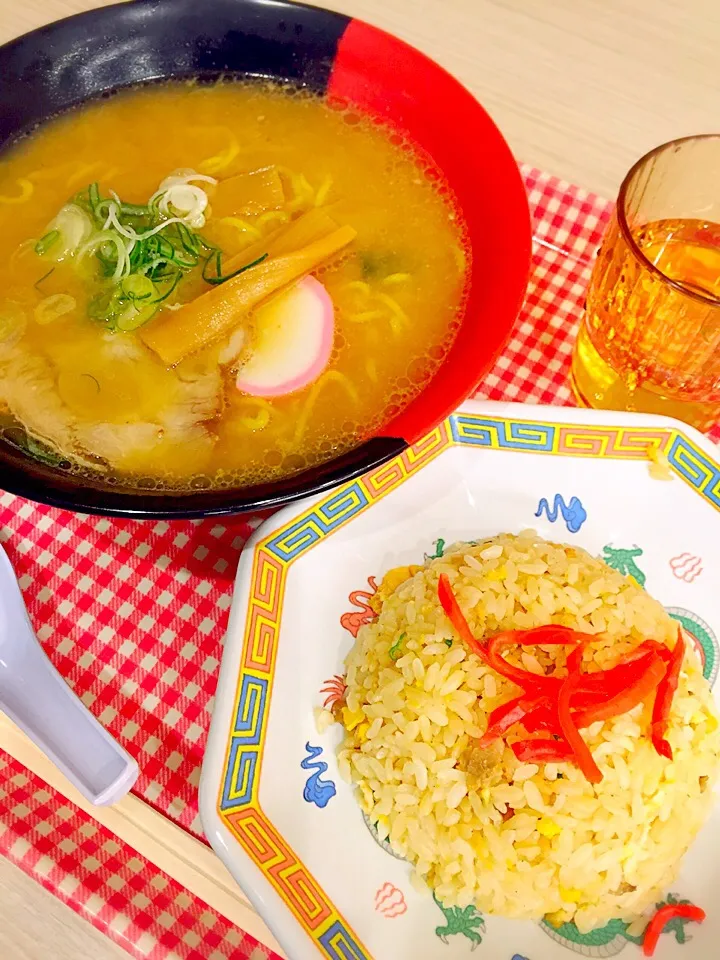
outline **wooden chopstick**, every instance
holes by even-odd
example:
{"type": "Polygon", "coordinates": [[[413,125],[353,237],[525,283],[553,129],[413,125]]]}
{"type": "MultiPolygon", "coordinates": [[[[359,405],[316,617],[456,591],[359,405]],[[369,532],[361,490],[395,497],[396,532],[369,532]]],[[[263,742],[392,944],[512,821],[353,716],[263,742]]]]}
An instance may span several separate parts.
{"type": "Polygon", "coordinates": [[[0,747],[82,810],[231,922],[283,957],[280,946],[213,851],[134,795],[128,795],[112,807],[98,807],[91,805],[14,723],[0,713],[0,747]]]}

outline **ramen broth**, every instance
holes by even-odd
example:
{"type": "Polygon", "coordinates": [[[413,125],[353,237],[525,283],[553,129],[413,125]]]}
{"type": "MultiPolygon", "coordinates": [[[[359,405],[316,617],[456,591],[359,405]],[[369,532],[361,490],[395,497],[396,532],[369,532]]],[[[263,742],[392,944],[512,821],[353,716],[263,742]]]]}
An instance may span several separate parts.
{"type": "Polygon", "coordinates": [[[423,389],[444,359],[460,323],[468,255],[460,216],[438,171],[398,135],[346,108],[332,108],[313,95],[265,85],[181,84],[146,87],[89,105],[53,121],[5,152],[0,160],[0,422],[6,437],[36,456],[78,472],[97,472],[120,485],[169,490],[242,485],[287,475],[329,459],[375,433],[423,389]]]}

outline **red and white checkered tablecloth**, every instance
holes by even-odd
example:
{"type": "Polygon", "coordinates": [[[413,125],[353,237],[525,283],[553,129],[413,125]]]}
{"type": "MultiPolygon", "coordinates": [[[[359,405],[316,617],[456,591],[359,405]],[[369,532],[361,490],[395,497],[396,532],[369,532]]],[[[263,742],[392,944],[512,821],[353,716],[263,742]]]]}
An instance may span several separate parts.
{"type": "MultiPolygon", "coordinates": [[[[14,565],[39,638],[56,666],[104,725],[137,758],[141,772],[136,793],[196,836],[201,836],[197,790],[238,554],[260,517],[223,520],[162,522],[110,520],[71,514],[0,493],[0,537],[14,565]]],[[[51,788],[0,751],[0,852],[136,957],[157,960],[265,960],[268,950],[193,896],[51,788]]],[[[557,404],[573,403],[566,376],[590,265],[612,209],[607,201],[532,168],[522,166],[535,226],[533,266],[527,299],[507,347],[477,394],[482,398],[557,404]]]]}

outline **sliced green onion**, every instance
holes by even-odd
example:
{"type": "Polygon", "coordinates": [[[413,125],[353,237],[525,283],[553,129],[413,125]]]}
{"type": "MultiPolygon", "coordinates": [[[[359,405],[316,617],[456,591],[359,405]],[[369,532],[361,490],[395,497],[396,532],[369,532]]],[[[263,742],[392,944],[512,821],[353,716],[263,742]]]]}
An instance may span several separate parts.
{"type": "Polygon", "coordinates": [[[51,267],[49,271],[48,271],[40,278],[36,281],[34,285],[33,285],[35,289],[39,291],[40,285],[55,271],[56,267],[51,267]]]}
{"type": "Polygon", "coordinates": [[[45,325],[50,323],[62,316],[75,310],[77,305],[75,298],[69,295],[60,293],[48,296],[37,305],[34,310],[34,316],[37,323],[41,325],[45,325]]]}
{"type": "Polygon", "coordinates": [[[129,271],[129,257],[122,238],[113,231],[100,231],[86,243],[79,251],[80,259],[91,252],[101,252],[102,256],[108,260],[110,256],[103,249],[103,245],[110,244],[115,248],[117,256],[115,268],[113,274],[113,279],[118,280],[129,271]]]}
{"type": "Polygon", "coordinates": [[[87,310],[88,314],[92,319],[104,321],[110,321],[114,313],[114,308],[117,303],[116,289],[109,290],[105,290],[98,294],[89,302],[87,310]]]}
{"type": "Polygon", "coordinates": [[[148,277],[138,274],[131,274],[123,279],[120,285],[121,295],[131,300],[136,301],[148,300],[153,297],[156,292],[156,288],[152,282],[148,277]]]}
{"type": "Polygon", "coordinates": [[[182,268],[184,268],[189,270],[198,265],[198,260],[196,259],[191,260],[182,257],[176,253],[172,258],[172,262],[182,268]]]}
{"type": "Polygon", "coordinates": [[[222,276],[222,252],[217,250],[206,259],[202,275],[204,280],[211,285],[219,285],[261,263],[268,257],[267,252],[258,258],[235,271],[227,275],[222,276]],[[209,276],[207,273],[208,264],[214,260],[215,264],[215,276],[209,276]]]}
{"type": "Polygon", "coordinates": [[[55,250],[54,255],[57,259],[64,258],[69,255],[74,255],[80,246],[89,239],[93,232],[94,227],[92,219],[82,207],[75,203],[71,203],[64,206],[58,213],[54,220],[49,227],[60,231],[62,242],[61,251],[55,250]]]}
{"type": "Polygon", "coordinates": [[[209,252],[213,252],[218,249],[213,245],[209,243],[205,239],[201,234],[197,233],[194,236],[200,247],[203,248],[209,252]]]}
{"type": "Polygon", "coordinates": [[[174,292],[183,276],[179,271],[175,276],[175,277],[169,289],[166,293],[152,301],[152,302],[156,304],[161,303],[169,298],[172,293],[174,292]]]}
{"type": "Polygon", "coordinates": [[[179,223],[176,225],[180,241],[187,252],[195,257],[197,262],[200,247],[195,236],[191,232],[185,224],[179,223]]]}
{"type": "Polygon", "coordinates": [[[133,247],[129,255],[129,259],[131,270],[135,270],[137,266],[142,265],[146,257],[146,250],[143,242],[138,242],[133,247]]]}
{"type": "Polygon", "coordinates": [[[94,208],[94,213],[99,222],[104,224],[109,220],[110,212],[115,206],[115,202],[110,199],[101,199],[94,208]]]}
{"type": "MultiPolygon", "coordinates": [[[[186,274],[195,269],[200,271],[209,284],[220,284],[262,262],[267,254],[227,275],[223,275],[222,252],[196,231],[198,226],[187,211],[180,216],[169,216],[164,209],[164,201],[168,200],[167,188],[177,186],[172,179],[164,183],[164,189],[153,195],[147,205],[126,203],[111,190],[108,197],[102,197],[98,182],[91,183],[64,208],[77,214],[78,228],[84,216],[88,232],[79,239],[74,250],[79,261],[93,253],[99,267],[98,278],[104,277],[100,291],[89,303],[88,315],[116,330],[133,330],[149,320],[178,287],[186,274]]],[[[58,239],[51,231],[37,243],[38,252],[43,252],[58,239]]],[[[198,211],[203,199],[199,194],[199,188],[191,188],[184,193],[196,192],[198,211]]],[[[189,178],[216,182],[211,178],[194,174],[189,178]]],[[[64,241],[65,232],[58,221],[59,232],[64,241]]],[[[177,183],[187,185],[187,179],[182,176],[177,183]]]]}
{"type": "Polygon", "coordinates": [[[100,263],[102,268],[102,275],[105,277],[113,277],[117,266],[117,258],[109,257],[104,256],[101,250],[97,250],[95,253],[96,257],[100,263]]]}
{"type": "Polygon", "coordinates": [[[149,277],[153,280],[165,278],[168,276],[174,276],[178,271],[173,269],[174,265],[170,264],[165,258],[156,258],[144,264],[139,268],[138,272],[149,277]]]}
{"type": "Polygon", "coordinates": [[[157,311],[157,307],[153,301],[147,304],[139,307],[132,302],[115,321],[116,328],[124,332],[129,332],[134,330],[145,324],[154,316],[157,311]]]}
{"type": "Polygon", "coordinates": [[[88,186],[88,200],[90,208],[95,216],[96,215],[96,211],[100,201],[99,185],[96,181],[88,186]]]}
{"type": "Polygon", "coordinates": [[[43,236],[36,244],[34,249],[36,254],[42,256],[49,251],[51,247],[55,244],[60,237],[60,233],[57,229],[53,229],[43,236]]]}
{"type": "Polygon", "coordinates": [[[150,207],[126,203],[120,203],[120,212],[122,215],[134,217],[153,216],[149,208],[150,207]]]}
{"type": "Polygon", "coordinates": [[[109,211],[106,223],[109,223],[112,227],[118,233],[126,239],[130,241],[133,247],[141,238],[132,227],[122,224],[118,218],[118,205],[113,203],[109,211]]]}

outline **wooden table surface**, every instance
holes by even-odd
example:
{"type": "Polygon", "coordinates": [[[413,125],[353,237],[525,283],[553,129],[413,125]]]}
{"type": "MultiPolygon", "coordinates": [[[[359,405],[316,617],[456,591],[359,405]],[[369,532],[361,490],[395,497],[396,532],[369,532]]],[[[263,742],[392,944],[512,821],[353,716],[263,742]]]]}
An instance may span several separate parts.
{"type": "MultiPolygon", "coordinates": [[[[720,71],[717,66],[717,51],[720,46],[720,4],[712,0],[545,0],[327,0],[325,5],[368,20],[414,43],[460,78],[484,104],[503,131],[518,158],[612,198],[626,169],[646,150],[666,140],[693,133],[718,131],[720,124],[720,71]]],[[[0,956],[5,960],[74,960],[123,960],[127,955],[4,860],[0,858],[0,956]]],[[[60,17],[100,5],[99,0],[0,0],[0,42],[60,17]]]]}

